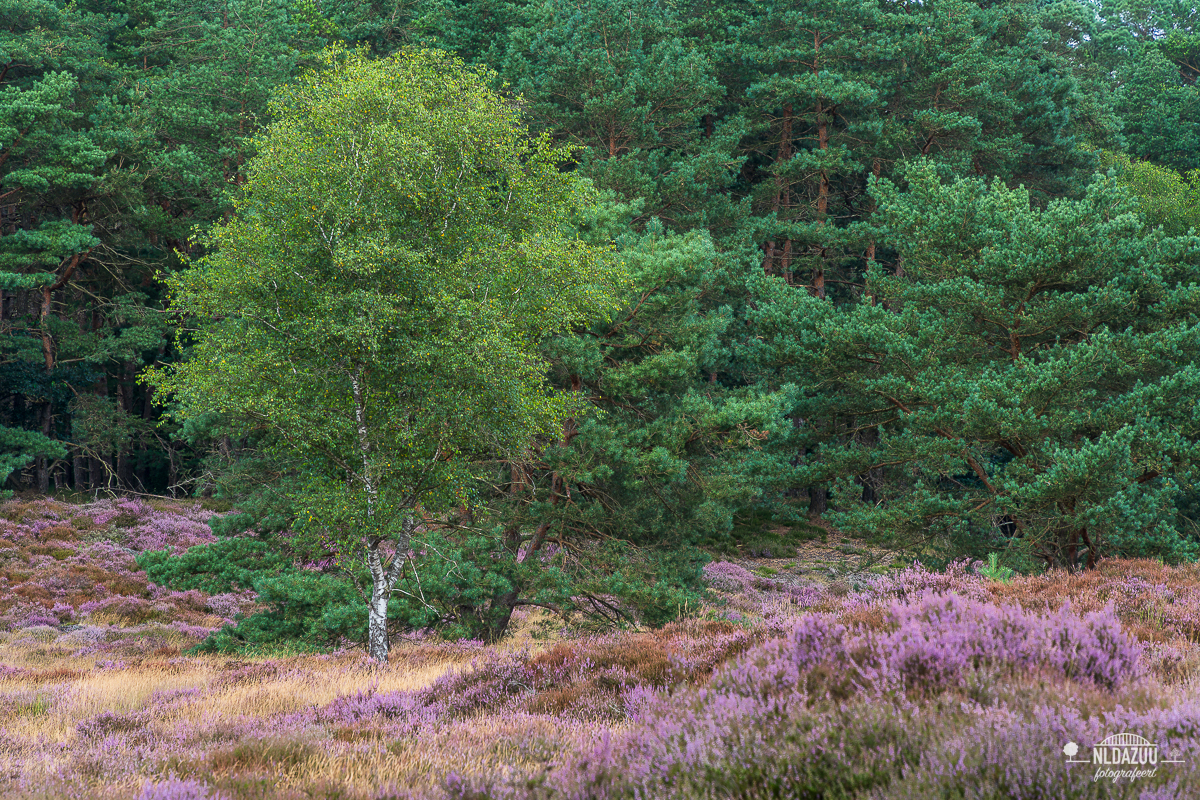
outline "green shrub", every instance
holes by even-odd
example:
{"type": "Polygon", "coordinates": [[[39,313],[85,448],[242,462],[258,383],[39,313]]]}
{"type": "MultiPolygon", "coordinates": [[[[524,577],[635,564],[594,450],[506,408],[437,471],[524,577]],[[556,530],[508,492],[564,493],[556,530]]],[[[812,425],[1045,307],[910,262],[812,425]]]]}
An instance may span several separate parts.
{"type": "Polygon", "coordinates": [[[263,577],[277,575],[290,568],[290,563],[272,542],[250,538],[232,538],[193,547],[180,556],[172,556],[169,551],[147,551],[136,556],[137,563],[154,583],[178,590],[196,589],[212,594],[219,594],[241,589],[254,588],[256,581],[263,577]]]}
{"type": "Polygon", "coordinates": [[[999,565],[998,554],[991,552],[988,556],[988,563],[979,569],[979,574],[988,579],[1006,583],[1011,580],[1014,574],[1014,570],[1008,567],[999,565]]]}
{"type": "Polygon", "coordinates": [[[271,607],[240,620],[236,626],[227,626],[209,637],[194,649],[198,652],[237,652],[249,648],[300,641],[314,647],[334,645],[344,639],[362,642],[366,637],[367,613],[361,598],[347,579],[338,576],[295,570],[277,576],[260,578],[254,585],[260,601],[271,607]]]}

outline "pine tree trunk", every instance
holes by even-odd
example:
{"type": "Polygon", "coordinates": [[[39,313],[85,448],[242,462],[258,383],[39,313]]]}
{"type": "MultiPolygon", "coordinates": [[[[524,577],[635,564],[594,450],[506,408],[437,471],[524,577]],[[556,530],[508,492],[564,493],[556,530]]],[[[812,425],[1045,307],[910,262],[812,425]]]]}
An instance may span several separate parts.
{"type": "MultiPolygon", "coordinates": [[[[879,489],[882,485],[883,469],[876,467],[857,477],[863,489],[861,497],[862,502],[874,504],[879,500],[879,489]]],[[[865,446],[870,448],[878,445],[879,441],[878,428],[864,428],[860,433],[858,439],[865,446]]]]}
{"type": "Polygon", "coordinates": [[[121,489],[132,489],[131,468],[130,461],[127,450],[121,450],[115,458],[115,470],[117,478],[117,487],[121,489]]]}
{"type": "MultiPolygon", "coordinates": [[[[869,270],[876,258],[876,241],[873,237],[869,243],[866,251],[864,268],[869,270]]],[[[881,161],[877,158],[872,161],[872,174],[874,178],[879,179],[881,172],[881,161]]],[[[872,198],[866,210],[866,217],[869,221],[876,210],[877,203],[872,198]]],[[[874,304],[874,297],[870,299],[874,304]]]]}
{"type": "MultiPolygon", "coordinates": [[[[37,488],[40,493],[47,494],[49,490],[49,469],[50,463],[45,456],[39,456],[36,460],[37,488]]],[[[40,409],[41,434],[50,438],[52,433],[52,408],[50,402],[45,402],[40,409]]]]}
{"type": "Polygon", "coordinates": [[[500,640],[506,631],[520,594],[516,588],[494,598],[490,605],[488,619],[481,638],[487,643],[494,643],[500,640]]]}
{"type": "MultiPolygon", "coordinates": [[[[775,177],[776,189],[772,202],[772,211],[777,217],[786,215],[786,209],[790,204],[790,188],[785,177],[778,170],[792,157],[793,107],[790,103],[785,103],[782,108],[783,113],[781,129],[775,164],[776,173],[775,177]]],[[[764,255],[763,268],[765,274],[770,275],[774,273],[774,264],[778,247],[776,240],[772,239],[763,244],[764,255]]],[[[790,242],[786,242],[784,246],[786,251],[785,262],[790,259],[790,242]]]]}
{"type": "Polygon", "coordinates": [[[102,460],[97,458],[89,458],[89,473],[90,489],[94,490],[102,488],[106,485],[106,472],[102,460]]]}
{"type": "Polygon", "coordinates": [[[77,449],[72,459],[73,465],[73,487],[76,492],[81,492],[87,489],[86,460],[77,449]]]}
{"type": "MultiPolygon", "coordinates": [[[[90,471],[92,489],[107,488],[110,483],[109,469],[107,467],[107,459],[91,458],[90,471]]],[[[108,398],[108,381],[107,374],[103,372],[95,385],[95,392],[99,398],[108,398]]],[[[96,324],[96,312],[93,316],[93,323],[96,324]]]]}
{"type": "Polygon", "coordinates": [[[178,478],[178,466],[175,457],[175,449],[169,445],[166,448],[166,453],[168,460],[168,466],[167,485],[170,496],[175,497],[178,478]]]}
{"type": "MultiPolygon", "coordinates": [[[[570,501],[570,489],[564,477],[556,471],[551,477],[550,502],[552,508],[556,508],[564,501],[570,501]]],[[[541,550],[552,523],[550,519],[538,525],[533,535],[528,552],[525,556],[526,560],[533,558],[541,550]]],[[[577,424],[574,417],[570,417],[564,420],[562,438],[559,444],[561,448],[569,447],[578,432],[577,424]]],[[[571,391],[577,393],[582,390],[582,381],[579,375],[571,374],[571,391]]]]}
{"type": "Polygon", "coordinates": [[[828,490],[824,488],[818,488],[814,487],[809,489],[810,502],[809,509],[810,513],[819,515],[825,513],[828,507],[828,490]]]}
{"type": "MultiPolygon", "coordinates": [[[[817,206],[817,225],[822,228],[827,220],[830,189],[830,183],[827,170],[821,169],[819,179],[817,206]]],[[[823,243],[819,248],[819,259],[814,270],[812,286],[812,293],[817,297],[823,300],[826,296],[825,280],[826,274],[825,263],[828,257],[828,249],[823,243]]],[[[816,109],[816,118],[818,129],[818,141],[817,146],[820,151],[826,151],[829,147],[829,139],[827,111],[819,99],[816,109]]]]}

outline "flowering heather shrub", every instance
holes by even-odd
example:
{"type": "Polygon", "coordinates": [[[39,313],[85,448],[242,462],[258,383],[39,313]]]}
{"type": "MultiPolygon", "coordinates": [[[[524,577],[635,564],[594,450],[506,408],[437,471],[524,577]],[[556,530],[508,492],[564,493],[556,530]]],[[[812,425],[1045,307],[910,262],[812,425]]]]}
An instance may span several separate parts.
{"type": "MultiPolygon", "coordinates": [[[[1138,675],[1140,647],[1127,639],[1111,611],[1076,616],[1068,607],[1043,615],[951,594],[928,593],[905,601],[892,600],[882,629],[843,623],[831,614],[811,614],[800,619],[790,636],[766,642],[718,673],[707,685],[680,693],[630,697],[635,729],[619,738],[603,739],[583,755],[564,758],[546,778],[557,796],[593,797],[865,796],[872,791],[889,798],[888,787],[918,764],[932,763],[928,751],[957,734],[962,757],[985,761],[995,756],[979,749],[1002,706],[989,708],[973,703],[933,701],[951,691],[968,698],[981,685],[1040,677],[1065,695],[1073,683],[1085,690],[1111,692],[1138,675]]],[[[965,787],[965,769],[958,794],[935,782],[914,796],[1063,797],[1045,789],[1067,773],[1060,753],[1053,765],[1049,759],[1066,738],[1022,755],[1015,745],[1002,752],[1016,762],[1015,771],[1027,770],[1036,777],[1025,794],[1013,780],[1002,784],[1003,792],[975,794],[965,787]]],[[[1090,741],[1079,726],[1054,728],[1013,711],[1014,741],[1070,730],[1075,742],[1090,741]]],[[[1156,730],[1149,717],[1134,716],[1121,723],[1156,730]]],[[[1200,733],[1198,724],[1184,736],[1193,748],[1200,733]]],[[[1085,792],[1090,779],[1078,779],[1085,792]]]]}
{"type": "MultiPolygon", "coordinates": [[[[14,716],[46,714],[59,706],[72,692],[72,687],[66,684],[51,684],[38,689],[24,688],[13,690],[0,691],[0,714],[7,718],[14,716]]],[[[9,677],[19,677],[14,674],[9,677]]]]}
{"type": "Polygon", "coordinates": [[[862,600],[886,600],[918,597],[928,593],[951,594],[982,600],[988,599],[989,595],[986,588],[991,582],[985,579],[966,560],[949,564],[942,572],[932,571],[916,563],[909,567],[883,575],[867,576],[856,595],[862,600]]]}
{"type": "Polygon", "coordinates": [[[153,620],[168,620],[185,624],[189,633],[208,632],[252,604],[252,599],[243,595],[224,597],[210,610],[208,597],[199,592],[172,593],[151,585],[133,559],[137,553],[150,547],[180,552],[196,544],[215,541],[206,521],[213,515],[194,503],[156,503],[155,507],[140,500],[118,499],[73,506],[48,499],[30,502],[12,501],[0,504],[0,630],[81,622],[92,613],[129,626],[153,620]]]}
{"type": "Polygon", "coordinates": [[[14,615],[16,619],[19,619],[21,627],[30,628],[42,626],[56,626],[61,623],[59,619],[56,615],[38,610],[36,606],[28,609],[24,615],[18,616],[14,615]]]}
{"type": "Polygon", "coordinates": [[[1194,696],[1172,707],[1137,710],[1120,707],[1086,718],[1070,707],[1038,707],[1021,716],[998,709],[976,709],[961,730],[940,739],[938,748],[927,748],[920,759],[876,798],[970,797],[1057,798],[1129,797],[1143,800],[1192,797],[1200,786],[1195,777],[1195,765],[1200,757],[1200,704],[1194,696]],[[1057,743],[1075,741],[1084,754],[1113,732],[1134,731],[1159,746],[1159,759],[1174,758],[1186,762],[1179,765],[1160,764],[1156,780],[1093,781],[1095,769],[1089,765],[1068,766],[1057,743]]]}
{"type": "Polygon", "coordinates": [[[339,698],[318,712],[319,721],[334,726],[341,736],[357,736],[370,731],[391,736],[410,736],[450,722],[485,715],[550,715],[557,719],[592,721],[622,719],[649,700],[653,689],[683,682],[698,684],[708,680],[716,666],[748,648],[762,637],[726,623],[679,622],[652,633],[594,636],[555,646],[531,658],[527,653],[500,653],[490,650],[472,662],[468,669],[446,674],[421,691],[381,693],[368,690],[339,698]]]}
{"type": "Polygon", "coordinates": [[[1055,608],[1068,598],[1076,608],[1094,610],[1112,603],[1123,622],[1141,639],[1164,641],[1176,637],[1200,642],[1200,563],[1171,567],[1148,559],[1102,560],[1096,569],[1073,573],[1057,570],[1039,576],[1019,577],[1008,583],[989,586],[990,594],[1003,601],[1020,604],[1028,608],[1050,606],[1055,608]]]}
{"type": "Polygon", "coordinates": [[[857,575],[851,583],[797,585],[757,576],[728,562],[715,562],[704,567],[710,586],[722,593],[722,609],[727,618],[747,619],[784,633],[802,616],[810,611],[879,616],[891,602],[932,592],[1018,605],[1030,610],[1057,609],[1069,602],[1072,608],[1082,612],[1100,611],[1110,604],[1125,628],[1139,640],[1164,642],[1177,638],[1200,642],[1200,564],[1173,567],[1149,560],[1109,560],[1101,561],[1097,569],[1074,573],[1054,570],[1043,575],[1016,577],[1006,583],[986,579],[976,569],[981,563],[956,562],[941,573],[929,570],[918,564],[886,575],[857,575]]]}
{"type": "Polygon", "coordinates": [[[704,567],[704,576],[710,587],[726,594],[727,607],[738,617],[746,614],[770,624],[782,634],[800,616],[812,610],[835,611],[883,606],[894,600],[920,596],[927,593],[956,594],[981,600],[989,597],[988,584],[965,560],[948,565],[944,572],[931,571],[918,564],[884,575],[862,575],[854,577],[851,583],[839,581],[824,585],[811,583],[795,584],[756,575],[737,565],[727,562],[712,562],[704,567]]]}
{"type": "Polygon", "coordinates": [[[747,592],[754,584],[756,576],[741,566],[727,562],[715,561],[707,564],[703,569],[704,578],[712,588],[725,592],[747,592]]]}
{"type": "Polygon", "coordinates": [[[909,603],[893,601],[886,626],[882,631],[846,625],[820,613],[801,618],[788,638],[768,642],[716,678],[714,691],[740,696],[793,698],[828,693],[844,698],[858,693],[930,692],[953,686],[966,686],[979,668],[998,668],[1012,675],[1033,670],[1113,688],[1138,674],[1140,646],[1128,640],[1112,613],[1095,612],[1080,619],[1066,608],[1046,616],[1030,614],[1017,607],[1005,607],[952,595],[929,595],[909,603]]]}
{"type": "Polygon", "coordinates": [[[148,600],[138,597],[117,596],[99,600],[90,601],[80,604],[79,613],[86,615],[90,615],[100,612],[108,617],[117,619],[127,624],[134,625],[155,618],[157,613],[148,600]]]}
{"type": "Polygon", "coordinates": [[[146,782],[140,793],[136,796],[136,800],[225,800],[225,795],[213,792],[207,785],[201,782],[192,780],[169,780],[161,783],[146,782]]]}
{"type": "Polygon", "coordinates": [[[208,597],[205,603],[205,609],[211,613],[226,620],[233,620],[252,610],[256,607],[256,594],[250,589],[242,592],[235,592],[213,595],[208,597]]]}

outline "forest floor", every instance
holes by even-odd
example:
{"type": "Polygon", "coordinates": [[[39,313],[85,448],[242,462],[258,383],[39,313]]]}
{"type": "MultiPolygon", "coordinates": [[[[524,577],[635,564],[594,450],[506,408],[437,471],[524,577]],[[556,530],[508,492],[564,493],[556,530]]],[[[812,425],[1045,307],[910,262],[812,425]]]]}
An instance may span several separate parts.
{"type": "Polygon", "coordinates": [[[790,526],[770,521],[763,523],[755,520],[735,528],[734,535],[741,541],[716,557],[738,565],[758,576],[794,586],[839,584],[854,589],[879,576],[913,564],[914,554],[868,543],[842,533],[820,517],[814,515],[790,526]]]}
{"type": "Polygon", "coordinates": [[[988,581],[958,565],[942,573],[894,565],[895,557],[825,531],[811,535],[793,558],[783,552],[732,555],[705,568],[712,595],[698,615],[661,629],[541,638],[535,615],[520,616],[515,634],[499,646],[425,639],[401,639],[385,667],[368,662],[361,650],[265,657],[187,655],[187,648],[255,602],[249,594],[210,595],[153,588],[132,558],[140,549],[175,549],[210,540],[205,507],[192,502],[107,500],[80,505],[37,499],[0,505],[0,797],[157,800],[390,798],[843,797],[1126,797],[1153,800],[1200,795],[1200,565],[1172,567],[1149,561],[1106,561],[1091,572],[988,581]],[[1062,748],[1074,742],[1090,763],[1092,746],[1121,731],[1145,736],[1161,760],[1155,776],[1096,781],[1091,764],[1069,764],[1062,748]]]}

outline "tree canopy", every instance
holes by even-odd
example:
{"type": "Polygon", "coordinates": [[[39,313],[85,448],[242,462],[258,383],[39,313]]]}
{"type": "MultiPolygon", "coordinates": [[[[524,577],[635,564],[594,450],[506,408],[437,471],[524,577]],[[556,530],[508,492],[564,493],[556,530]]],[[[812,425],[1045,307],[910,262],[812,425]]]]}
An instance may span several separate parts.
{"type": "Polygon", "coordinates": [[[344,50],[331,52],[323,69],[308,73],[274,103],[275,122],[262,132],[229,221],[215,225],[205,241],[211,252],[172,279],[173,309],[198,324],[186,330],[190,358],[157,373],[156,386],[177,401],[180,415],[224,414],[237,433],[263,435],[264,445],[291,459],[304,478],[296,530],[317,536],[353,575],[372,573],[372,656],[386,658],[386,608],[424,514],[439,514],[469,499],[475,465],[484,457],[519,453],[538,435],[554,435],[570,412],[571,397],[551,390],[537,348],[544,338],[582,323],[608,304],[614,282],[604,249],[585,245],[567,225],[570,212],[589,201],[586,187],[556,166],[567,154],[544,137],[529,138],[515,108],[487,87],[488,76],[436,51],[412,50],[378,61],[344,50]]]}
{"type": "MultiPolygon", "coordinates": [[[[933,0],[912,5],[855,0],[768,2],[585,0],[571,4],[370,0],[188,1],[0,0],[0,468],[7,490],[217,494],[237,503],[219,532],[254,535],[333,586],[280,577],[268,590],[293,628],[320,628],[317,607],[349,592],[327,550],[367,512],[401,532],[412,507],[449,509],[417,544],[438,582],[392,598],[391,624],[496,636],[517,602],[645,621],[669,619],[698,592],[697,565],[709,554],[792,544],[810,515],[877,536],[928,562],[1000,552],[1010,566],[1031,569],[1124,553],[1190,559],[1199,535],[1200,497],[1190,476],[1190,388],[1167,389],[1167,370],[1188,375],[1192,231],[1200,221],[1196,11],[1186,3],[933,0]],[[997,322],[1019,313],[1019,280],[1037,267],[1042,287],[1020,313],[1044,326],[1022,346],[1021,369],[1043,371],[1044,384],[1019,383],[997,322]],[[361,461],[352,377],[364,389],[370,460],[361,461]],[[894,409],[874,391],[897,377],[902,352],[912,376],[894,409]],[[1109,478],[1049,485],[1069,458],[1109,478]],[[381,73],[420,52],[425,73],[381,73]],[[186,377],[193,389],[171,400],[157,388],[186,377]],[[1105,262],[1077,241],[1083,230],[1112,256],[1105,262]],[[353,74],[357,95],[320,82],[353,74]],[[611,258],[628,267],[620,286],[607,277],[611,258]],[[1087,352],[1091,373],[1060,373],[1087,352]],[[1147,386],[1177,404],[1160,414],[1147,386]],[[474,133],[438,115],[461,113],[474,133]],[[1154,355],[1169,339],[1182,355],[1154,355]]],[[[330,641],[359,624],[329,611],[330,641]]]]}

